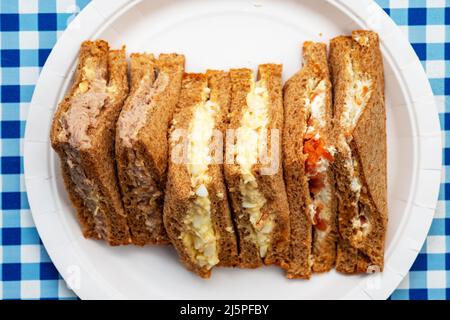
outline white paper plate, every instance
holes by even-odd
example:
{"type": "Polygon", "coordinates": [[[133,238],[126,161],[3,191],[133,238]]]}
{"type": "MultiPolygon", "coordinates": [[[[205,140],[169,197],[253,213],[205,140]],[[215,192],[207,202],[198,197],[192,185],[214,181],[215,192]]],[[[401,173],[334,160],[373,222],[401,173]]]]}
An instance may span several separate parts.
{"type": "Polygon", "coordinates": [[[373,1],[365,0],[303,1],[299,0],[279,1],[125,1],[94,0],[76,19],[58,41],[43,70],[35,91],[27,123],[24,146],[26,187],[35,223],[44,244],[57,269],[80,297],[84,298],[261,299],[326,299],[330,298],[383,299],[388,297],[407,273],[425,240],[435,209],[440,179],[441,157],[441,144],[438,117],[429,83],[421,66],[410,45],[393,22],[373,1]],[[301,68],[300,47],[304,40],[327,41],[338,34],[348,34],[356,28],[370,28],[380,33],[385,66],[388,128],[389,221],[387,238],[385,271],[381,274],[368,276],[344,276],[334,272],[315,276],[309,281],[287,280],[278,268],[263,268],[256,270],[216,269],[208,282],[188,272],[178,263],[176,253],[170,247],[108,247],[104,242],[83,239],[62,183],[59,162],[49,143],[49,128],[53,112],[70,84],[80,44],[83,40],[105,38],[116,48],[126,43],[128,52],[180,52],[187,56],[187,71],[200,72],[210,68],[250,67],[255,69],[260,62],[275,62],[284,64],[284,80],[301,68]]]}

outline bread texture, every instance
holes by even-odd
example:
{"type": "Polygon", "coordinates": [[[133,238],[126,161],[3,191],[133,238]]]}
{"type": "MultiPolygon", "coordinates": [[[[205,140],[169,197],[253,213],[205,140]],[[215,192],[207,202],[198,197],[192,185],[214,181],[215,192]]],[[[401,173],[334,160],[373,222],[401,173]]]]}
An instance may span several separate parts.
{"type": "Polygon", "coordinates": [[[309,279],[312,272],[325,272],[333,268],[336,255],[336,200],[334,196],[334,176],[330,164],[332,160],[332,150],[334,143],[332,125],[332,92],[327,60],[327,49],[325,44],[321,43],[305,42],[303,46],[304,65],[301,71],[288,80],[284,87],[284,97],[285,119],[283,141],[283,152],[284,176],[289,204],[291,233],[290,252],[286,268],[288,277],[309,279]],[[325,164],[320,168],[315,168],[320,164],[325,164]]]}
{"type": "Polygon", "coordinates": [[[230,80],[227,72],[210,70],[205,74],[184,74],[180,98],[175,113],[170,131],[170,157],[164,209],[164,221],[167,232],[182,261],[187,268],[204,278],[210,277],[213,266],[235,266],[238,261],[238,248],[224,181],[222,165],[224,121],[228,112],[230,101],[230,80]]]}
{"type": "Polygon", "coordinates": [[[272,64],[259,65],[258,81],[254,83],[252,71],[248,69],[230,69],[231,87],[231,105],[227,128],[225,177],[234,213],[235,224],[238,232],[240,266],[246,268],[255,268],[265,264],[276,264],[281,265],[286,259],[289,249],[289,210],[282,172],[282,152],[281,147],[283,124],[283,109],[281,75],[283,66],[272,64]],[[261,157],[261,151],[257,145],[265,147],[266,157],[261,157]]]}
{"type": "Polygon", "coordinates": [[[119,180],[122,193],[124,206],[133,243],[142,246],[148,244],[168,244],[169,242],[163,223],[163,213],[164,191],[166,180],[168,149],[168,129],[180,92],[185,60],[184,56],[176,54],[161,54],[157,60],[150,54],[131,54],[131,92],[117,122],[116,157],[119,180]]]}
{"type": "Polygon", "coordinates": [[[60,157],[64,181],[71,200],[77,212],[78,219],[82,228],[83,234],[86,238],[104,239],[111,245],[121,245],[130,243],[130,236],[118,186],[114,157],[115,125],[128,91],[127,66],[124,47],[120,50],[110,50],[107,42],[99,40],[94,42],[88,41],[82,43],[77,67],[73,83],[63,101],[59,105],[53,119],[50,136],[52,146],[60,157]]]}
{"type": "Polygon", "coordinates": [[[357,30],[350,36],[341,36],[331,40],[330,51],[330,62],[334,92],[334,110],[336,125],[338,132],[338,150],[335,163],[338,197],[338,227],[340,236],[336,269],[344,273],[355,273],[366,272],[368,268],[383,270],[384,262],[384,245],[387,222],[387,176],[386,115],[384,99],[384,82],[383,63],[377,34],[371,31],[357,30]],[[359,106],[359,109],[351,109],[352,103],[359,106]],[[349,122],[349,114],[357,115],[349,122]]]}

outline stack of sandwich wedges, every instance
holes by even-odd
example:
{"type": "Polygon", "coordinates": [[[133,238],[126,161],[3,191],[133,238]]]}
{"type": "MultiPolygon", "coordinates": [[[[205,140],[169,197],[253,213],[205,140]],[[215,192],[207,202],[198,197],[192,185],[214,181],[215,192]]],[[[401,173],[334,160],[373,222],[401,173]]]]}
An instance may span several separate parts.
{"type": "Polygon", "coordinates": [[[386,122],[383,65],[378,35],[372,31],[357,30],[350,36],[340,36],[331,40],[329,51],[324,43],[305,42],[303,46],[303,68],[283,85],[281,64],[261,64],[256,78],[251,69],[209,70],[204,74],[184,72],[185,58],[179,54],[131,54],[128,64],[124,48],[112,51],[106,41],[87,41],[82,44],[73,84],[55,113],[50,135],[53,147],[60,157],[65,184],[85,237],[105,240],[111,245],[172,244],[186,268],[206,279],[215,266],[251,268],[274,264],[284,269],[288,278],[309,279],[313,273],[322,273],[333,269],[346,274],[382,271],[384,263],[384,245],[387,221],[386,122]]]}

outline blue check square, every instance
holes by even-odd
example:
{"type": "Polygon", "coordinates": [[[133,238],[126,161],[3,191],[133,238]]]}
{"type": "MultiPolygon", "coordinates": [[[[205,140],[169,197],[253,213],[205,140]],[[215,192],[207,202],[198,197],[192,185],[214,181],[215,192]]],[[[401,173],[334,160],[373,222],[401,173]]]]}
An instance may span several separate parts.
{"type": "MultiPolygon", "coordinates": [[[[3,139],[20,138],[20,121],[1,121],[1,138],[3,139]]],[[[10,87],[17,87],[15,86],[7,86],[10,87]]]]}
{"type": "Polygon", "coordinates": [[[21,196],[20,192],[2,192],[2,209],[4,210],[8,210],[21,209],[21,196]]]}
{"type": "Polygon", "coordinates": [[[19,263],[6,263],[2,264],[2,280],[5,281],[16,281],[21,280],[21,264],[19,263]]]}
{"type": "Polygon", "coordinates": [[[3,14],[0,14],[0,31],[3,32],[19,31],[19,15],[15,13],[11,13],[5,14],[1,13],[3,14]]]}
{"type": "Polygon", "coordinates": [[[413,271],[423,271],[427,270],[427,258],[426,254],[419,253],[411,269],[413,271]]]}
{"type": "Polygon", "coordinates": [[[44,66],[45,63],[51,51],[50,49],[39,49],[38,54],[39,54],[38,59],[39,65],[40,67],[44,66]]]}
{"type": "Polygon", "coordinates": [[[59,275],[56,269],[52,263],[40,263],[40,279],[45,280],[49,280],[58,279],[59,277],[59,275]]]}
{"type": "Polygon", "coordinates": [[[22,164],[21,157],[1,157],[1,173],[4,174],[18,174],[22,173],[22,164]]]}
{"type": "Polygon", "coordinates": [[[56,30],[57,22],[56,24],[57,19],[55,13],[39,13],[38,16],[38,27],[40,31],[49,31],[56,30]]]}
{"type": "Polygon", "coordinates": [[[1,85],[1,102],[3,103],[20,102],[20,86],[18,85],[1,85]]]}
{"type": "Polygon", "coordinates": [[[426,289],[410,289],[409,292],[409,298],[412,300],[427,300],[428,298],[428,294],[426,289]]]}
{"type": "Polygon", "coordinates": [[[412,46],[418,57],[421,61],[425,61],[427,58],[427,45],[424,43],[412,43],[412,46]]]}
{"type": "Polygon", "coordinates": [[[427,21],[427,9],[425,8],[412,8],[408,9],[408,24],[411,25],[426,25],[427,21]]]}
{"type": "Polygon", "coordinates": [[[13,245],[20,245],[21,243],[21,229],[19,228],[2,228],[1,232],[2,238],[2,245],[6,246],[13,245]]]}
{"type": "Polygon", "coordinates": [[[20,65],[20,51],[15,49],[2,49],[1,52],[1,67],[19,67],[20,65]]]}

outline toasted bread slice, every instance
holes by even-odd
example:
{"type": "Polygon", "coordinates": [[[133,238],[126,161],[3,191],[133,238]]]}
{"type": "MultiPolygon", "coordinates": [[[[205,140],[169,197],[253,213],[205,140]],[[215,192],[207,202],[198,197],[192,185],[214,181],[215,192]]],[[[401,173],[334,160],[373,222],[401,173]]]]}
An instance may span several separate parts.
{"type": "Polygon", "coordinates": [[[331,166],[333,160],[334,146],[331,121],[332,117],[332,100],[331,85],[327,61],[327,50],[325,44],[319,43],[305,42],[303,48],[304,66],[301,71],[288,80],[284,89],[285,120],[283,145],[284,165],[284,174],[290,210],[291,240],[287,271],[288,278],[309,278],[312,270],[316,272],[325,272],[333,268],[336,254],[336,202],[334,194],[334,177],[331,166]]]}
{"type": "Polygon", "coordinates": [[[175,54],[161,54],[157,60],[151,54],[132,54],[131,59],[131,93],[124,106],[117,123],[116,156],[119,180],[131,235],[132,241],[135,245],[158,244],[168,244],[169,242],[163,223],[163,216],[164,189],[166,182],[166,177],[168,150],[168,129],[179,95],[184,67],[184,56],[175,54]]]}
{"type": "Polygon", "coordinates": [[[209,71],[205,74],[184,74],[181,93],[170,131],[170,157],[164,211],[164,221],[168,235],[179,254],[181,260],[186,266],[190,270],[205,278],[209,277],[212,269],[215,265],[232,266],[237,265],[237,243],[227,197],[222,170],[223,138],[224,120],[228,112],[230,97],[230,82],[228,73],[221,71],[209,71]]]}
{"type": "Polygon", "coordinates": [[[388,217],[387,212],[386,115],[384,100],[384,82],[383,63],[379,45],[379,37],[375,32],[361,30],[353,32],[351,37],[341,36],[332,40],[330,50],[330,63],[334,88],[334,109],[336,125],[339,132],[335,168],[339,200],[338,211],[338,226],[340,237],[336,270],[346,273],[365,272],[364,266],[382,270],[384,265],[384,243],[388,217]]]}
{"type": "Polygon", "coordinates": [[[61,159],[64,180],[71,200],[76,210],[85,237],[90,238],[103,239],[112,245],[128,244],[130,240],[126,217],[123,208],[116,175],[114,156],[115,125],[124,101],[128,93],[127,64],[125,54],[125,49],[110,51],[107,41],[87,41],[82,44],[77,68],[73,85],[59,106],[55,114],[51,130],[51,140],[52,146],[61,159]]]}
{"type": "Polygon", "coordinates": [[[255,268],[263,264],[282,264],[289,252],[289,211],[283,177],[281,159],[281,139],[283,127],[283,109],[281,75],[283,66],[272,64],[259,65],[258,82],[253,81],[253,72],[249,69],[232,69],[230,73],[232,87],[231,104],[227,134],[225,172],[227,185],[234,211],[235,224],[238,230],[240,254],[240,267],[255,268]]]}

